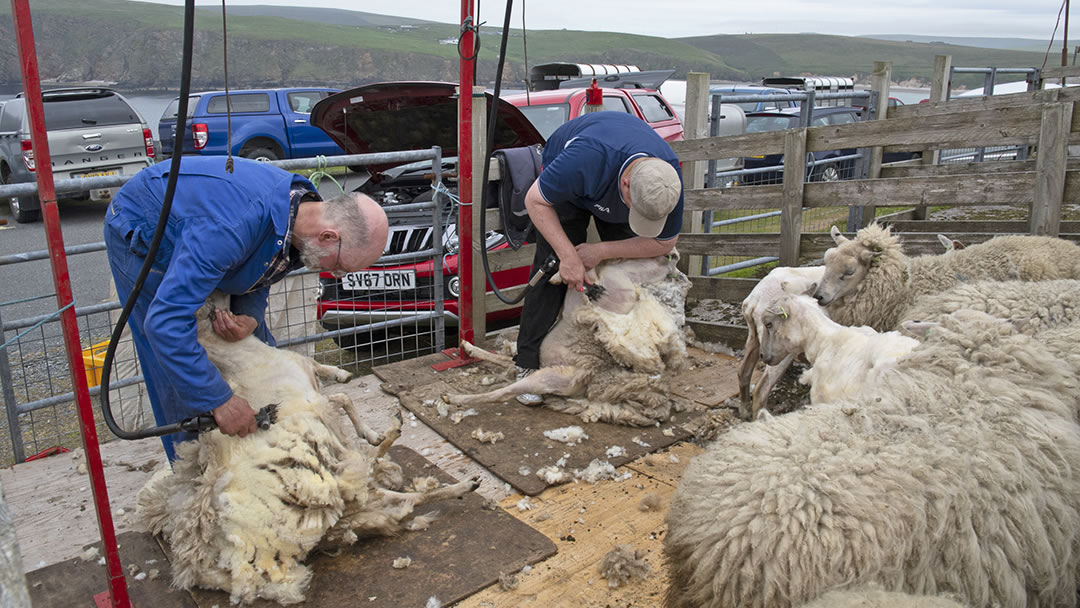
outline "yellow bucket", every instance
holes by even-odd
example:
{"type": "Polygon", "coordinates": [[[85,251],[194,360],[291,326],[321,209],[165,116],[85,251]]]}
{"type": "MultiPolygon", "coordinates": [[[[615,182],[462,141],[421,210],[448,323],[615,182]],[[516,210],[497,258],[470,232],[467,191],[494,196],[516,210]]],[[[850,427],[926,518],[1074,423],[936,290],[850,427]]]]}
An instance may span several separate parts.
{"type": "Polygon", "coordinates": [[[82,355],[83,363],[89,388],[95,387],[99,385],[101,380],[101,373],[104,363],[105,355],[109,344],[109,340],[95,344],[88,348],[82,350],[82,355]]]}

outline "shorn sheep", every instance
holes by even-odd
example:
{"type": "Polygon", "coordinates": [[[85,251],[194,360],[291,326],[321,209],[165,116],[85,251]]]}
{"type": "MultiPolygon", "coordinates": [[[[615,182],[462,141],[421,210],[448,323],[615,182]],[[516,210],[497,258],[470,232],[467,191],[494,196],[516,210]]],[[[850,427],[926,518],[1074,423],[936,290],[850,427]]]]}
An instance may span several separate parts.
{"type": "MultiPolygon", "coordinates": [[[[591,299],[579,292],[568,290],[559,320],[542,342],[540,351],[541,369],[523,379],[491,392],[469,395],[443,395],[444,400],[453,405],[472,406],[499,402],[524,393],[531,393],[563,396],[568,400],[546,404],[559,411],[577,415],[587,422],[600,421],[641,426],[646,426],[667,420],[671,415],[670,374],[682,368],[685,361],[685,297],[690,285],[688,278],[674,267],[678,255],[653,258],[618,260],[601,264],[590,281],[601,288],[599,295],[591,299]]],[[[488,353],[470,345],[473,355],[510,367],[512,363],[508,357],[488,353]]]]}
{"type": "MultiPolygon", "coordinates": [[[[825,272],[824,266],[806,267],[779,267],[774,269],[758,282],[742,303],[742,312],[748,331],[744,352],[739,371],[740,394],[741,402],[740,415],[745,419],[755,419],[761,409],[767,408],[769,393],[793,362],[794,356],[788,357],[777,363],[766,366],[751,395],[750,389],[753,372],[759,360],[759,335],[762,329],[762,316],[770,303],[785,294],[802,294],[809,288],[821,282],[825,272]]],[[[946,253],[966,248],[963,243],[939,234],[938,239],[946,253]]]]}
{"type": "Polygon", "coordinates": [[[820,304],[827,307],[829,316],[842,325],[866,325],[878,330],[897,329],[907,310],[917,297],[946,290],[960,283],[979,280],[1012,280],[1035,281],[1058,279],[1080,279],[1080,246],[1065,240],[1049,237],[1008,235],[996,237],[985,242],[936,256],[909,257],[903,253],[900,239],[886,228],[873,224],[858,231],[854,239],[848,240],[833,226],[831,233],[836,245],[825,253],[825,273],[814,295],[820,304]]]}
{"type": "Polygon", "coordinates": [[[800,382],[811,386],[811,403],[827,403],[855,395],[866,386],[874,384],[876,377],[891,368],[899,358],[907,354],[919,345],[919,341],[895,331],[880,334],[868,327],[851,327],[840,325],[830,319],[814,299],[806,295],[782,297],[771,304],[762,317],[761,356],[766,364],[773,365],[786,358],[804,353],[811,366],[800,378],[800,382]]]}
{"type": "MultiPolygon", "coordinates": [[[[885,590],[916,594],[950,594],[963,604],[978,608],[1075,606],[1080,558],[1080,428],[1075,421],[1076,370],[1032,337],[1019,333],[1010,323],[976,311],[962,310],[945,317],[924,342],[855,397],[732,428],[690,464],[668,509],[665,551],[672,578],[665,601],[668,608],[787,607],[811,601],[829,591],[876,584],[885,590]]],[[[1060,335],[1080,338],[1076,324],[1059,328],[1060,335]]]]}
{"type": "Polygon", "coordinates": [[[399,492],[388,486],[401,481],[401,471],[384,453],[400,433],[400,418],[384,437],[365,426],[347,395],[322,396],[318,378],[347,382],[349,373],[292,352],[275,349],[250,336],[237,342],[227,342],[214,333],[207,313],[215,306],[227,309],[217,293],[197,316],[198,340],[231,387],[255,407],[277,403],[276,423],[242,439],[215,431],[202,434],[197,441],[179,443],[173,469],[158,472],[139,493],[136,513],[153,534],[162,534],[172,553],[173,586],[184,590],[195,586],[228,591],[234,604],[264,598],[286,604],[302,601],[312,573],[302,562],[315,546],[331,547],[354,543],[358,537],[396,534],[408,523],[416,506],[434,500],[461,496],[479,486],[477,478],[424,492],[399,492]],[[334,406],[342,407],[366,444],[352,445],[341,429],[341,415],[334,406]]]}

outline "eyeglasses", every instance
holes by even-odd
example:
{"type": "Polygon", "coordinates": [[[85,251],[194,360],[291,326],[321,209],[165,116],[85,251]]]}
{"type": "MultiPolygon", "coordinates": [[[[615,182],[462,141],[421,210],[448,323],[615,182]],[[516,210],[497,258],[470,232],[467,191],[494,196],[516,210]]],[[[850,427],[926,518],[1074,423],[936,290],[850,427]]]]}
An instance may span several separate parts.
{"type": "Polygon", "coordinates": [[[342,242],[340,238],[338,240],[338,245],[337,256],[334,264],[329,272],[333,277],[339,279],[344,277],[348,272],[340,268],[340,257],[342,242]]]}

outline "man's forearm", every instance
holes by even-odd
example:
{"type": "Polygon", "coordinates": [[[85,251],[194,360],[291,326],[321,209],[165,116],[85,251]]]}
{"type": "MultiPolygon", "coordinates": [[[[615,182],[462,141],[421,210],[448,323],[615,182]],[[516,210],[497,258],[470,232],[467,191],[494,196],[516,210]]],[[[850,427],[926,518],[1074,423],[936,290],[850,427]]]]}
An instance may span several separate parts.
{"type": "Polygon", "coordinates": [[[663,241],[651,238],[641,237],[632,237],[632,238],[615,241],[606,241],[592,245],[601,251],[600,259],[637,258],[646,258],[666,255],[674,249],[678,237],[663,241]]]}
{"type": "Polygon", "coordinates": [[[535,182],[527,194],[525,201],[530,218],[535,227],[553,249],[560,260],[566,260],[570,255],[576,256],[576,252],[565,232],[554,208],[550,205],[539,195],[538,187],[535,182]]]}

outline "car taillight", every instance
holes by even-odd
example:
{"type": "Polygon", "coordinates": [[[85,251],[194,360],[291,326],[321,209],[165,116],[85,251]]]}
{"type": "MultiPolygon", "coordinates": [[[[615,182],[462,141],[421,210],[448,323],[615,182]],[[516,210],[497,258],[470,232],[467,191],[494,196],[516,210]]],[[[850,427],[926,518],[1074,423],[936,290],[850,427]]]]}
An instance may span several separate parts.
{"type": "Polygon", "coordinates": [[[147,157],[151,159],[155,157],[155,147],[153,138],[151,130],[145,127],[143,130],[145,148],[147,157]]]}
{"type": "Polygon", "coordinates": [[[206,123],[196,123],[191,126],[193,137],[194,147],[196,150],[200,150],[204,148],[208,142],[208,129],[206,123]]]}
{"type": "Polygon", "coordinates": [[[20,144],[24,163],[28,171],[35,171],[35,163],[31,140],[21,140],[20,144]]]}

